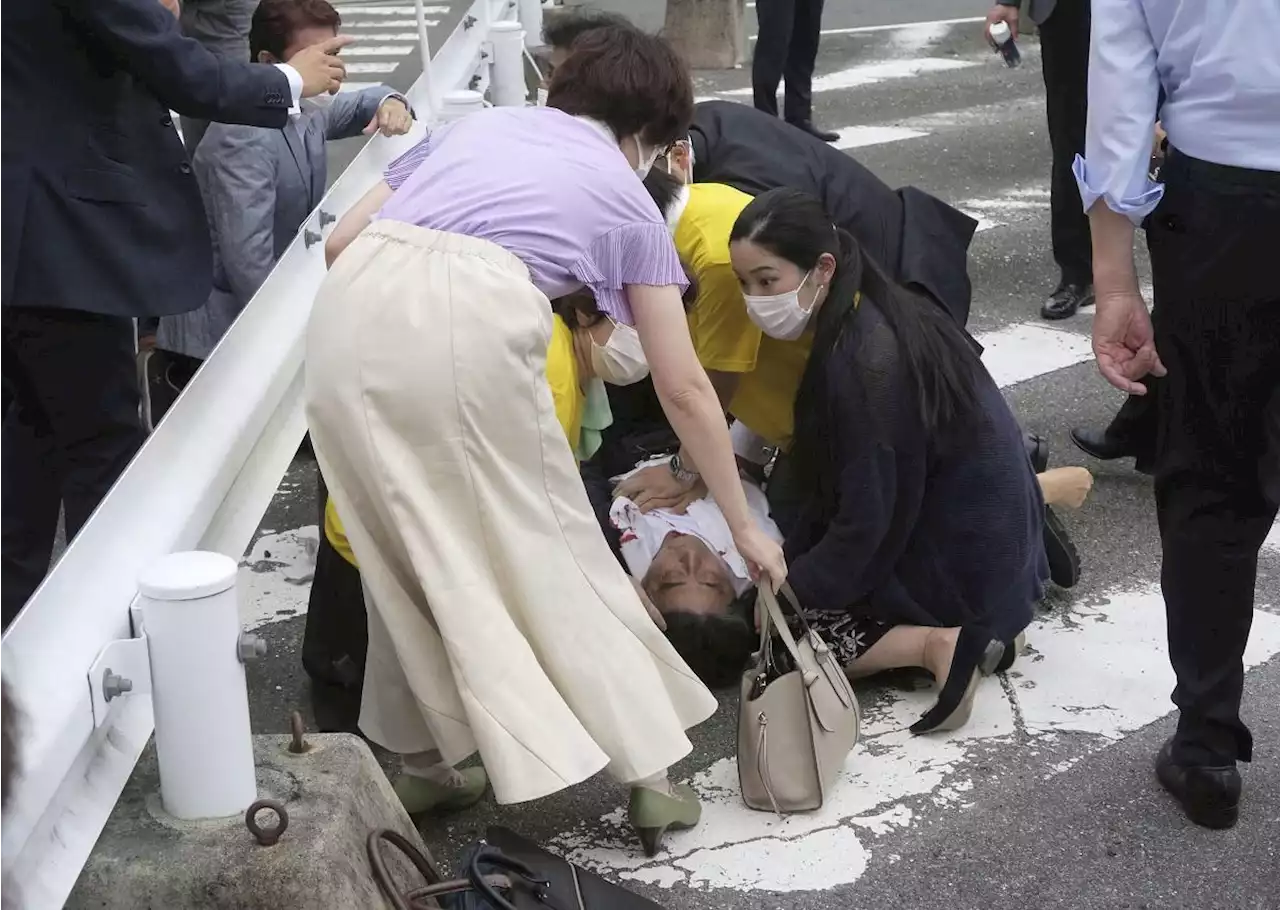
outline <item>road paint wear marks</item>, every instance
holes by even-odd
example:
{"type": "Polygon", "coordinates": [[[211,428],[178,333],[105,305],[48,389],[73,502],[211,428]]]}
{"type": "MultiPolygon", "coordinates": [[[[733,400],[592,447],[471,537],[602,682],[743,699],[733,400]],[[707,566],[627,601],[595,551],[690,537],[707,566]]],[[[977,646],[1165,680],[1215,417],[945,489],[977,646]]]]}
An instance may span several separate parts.
{"type": "Polygon", "coordinates": [[[318,526],[311,525],[286,532],[266,534],[256,541],[240,564],[237,585],[241,623],[249,630],[307,613],[311,582],[314,574],[319,537],[318,526]]]}
{"type": "MultiPolygon", "coordinates": [[[[1013,740],[1015,708],[1034,744],[1072,747],[1078,753],[1049,767],[1049,776],[1067,771],[1075,761],[1168,714],[1173,678],[1165,645],[1163,601],[1156,587],[1113,592],[1103,604],[1053,614],[1034,623],[1028,633],[1030,646],[1009,674],[1011,695],[994,679],[983,680],[970,726],[945,737],[913,737],[904,727],[926,711],[937,695],[933,690],[863,694],[868,703],[862,745],[850,756],[822,811],[783,817],[747,809],[740,799],[734,758],[720,759],[690,781],[705,803],[700,827],[668,835],[666,853],[651,861],[639,855],[621,809],[593,823],[583,823],[553,840],[570,859],[626,879],[660,886],[783,892],[827,889],[856,882],[868,866],[877,836],[910,826],[939,810],[965,811],[971,789],[991,772],[975,760],[984,748],[1013,740]]],[[[1258,611],[1245,661],[1252,668],[1280,651],[1280,617],[1258,611]]]]}

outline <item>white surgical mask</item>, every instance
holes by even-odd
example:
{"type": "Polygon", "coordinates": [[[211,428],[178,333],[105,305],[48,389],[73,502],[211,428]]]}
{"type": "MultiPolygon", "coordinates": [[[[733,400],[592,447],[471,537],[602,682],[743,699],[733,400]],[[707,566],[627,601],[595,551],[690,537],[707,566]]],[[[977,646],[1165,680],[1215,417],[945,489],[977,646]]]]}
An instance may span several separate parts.
{"type": "Polygon", "coordinates": [[[592,367],[598,377],[608,383],[615,385],[630,385],[648,376],[649,369],[637,331],[633,327],[615,323],[613,331],[606,344],[601,346],[592,339],[591,354],[592,367]]]}
{"type": "Polygon", "coordinates": [[[655,147],[649,153],[645,153],[638,136],[634,136],[633,139],[636,147],[638,164],[635,168],[636,175],[643,180],[649,173],[662,150],[655,147]]]}
{"type": "Polygon", "coordinates": [[[780,340],[794,340],[802,334],[809,320],[817,292],[806,309],[800,302],[799,293],[814,273],[810,269],[796,289],[779,294],[763,296],[743,295],[751,321],[766,334],[780,340]]]}

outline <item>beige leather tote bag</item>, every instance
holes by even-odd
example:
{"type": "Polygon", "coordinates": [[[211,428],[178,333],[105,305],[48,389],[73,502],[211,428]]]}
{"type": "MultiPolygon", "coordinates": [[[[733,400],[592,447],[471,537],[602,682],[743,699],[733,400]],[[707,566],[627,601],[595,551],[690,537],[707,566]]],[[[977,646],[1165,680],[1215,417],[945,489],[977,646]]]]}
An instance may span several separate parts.
{"type": "Polygon", "coordinates": [[[783,584],[781,593],[799,618],[804,633],[798,643],[793,636],[777,599],[766,583],[760,585],[757,604],[761,636],[760,649],[743,677],[738,724],[738,764],[741,792],[749,808],[780,813],[820,809],[835,778],[859,738],[861,717],[858,702],[843,670],[824,640],[809,626],[789,585],[783,584]]]}

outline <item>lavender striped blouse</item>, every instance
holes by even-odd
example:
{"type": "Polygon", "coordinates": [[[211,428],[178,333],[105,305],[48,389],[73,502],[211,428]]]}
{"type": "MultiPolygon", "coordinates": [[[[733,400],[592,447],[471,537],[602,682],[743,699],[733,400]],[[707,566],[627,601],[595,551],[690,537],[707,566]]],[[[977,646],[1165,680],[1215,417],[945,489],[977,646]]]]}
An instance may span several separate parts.
{"type": "Polygon", "coordinates": [[[687,287],[687,280],[662,215],[606,129],[552,108],[489,108],[443,127],[392,163],[384,176],[394,192],[378,217],[488,240],[508,250],[527,265],[533,283],[550,299],[588,286],[601,310],[624,324],[635,324],[623,289],[627,284],[687,287]]]}

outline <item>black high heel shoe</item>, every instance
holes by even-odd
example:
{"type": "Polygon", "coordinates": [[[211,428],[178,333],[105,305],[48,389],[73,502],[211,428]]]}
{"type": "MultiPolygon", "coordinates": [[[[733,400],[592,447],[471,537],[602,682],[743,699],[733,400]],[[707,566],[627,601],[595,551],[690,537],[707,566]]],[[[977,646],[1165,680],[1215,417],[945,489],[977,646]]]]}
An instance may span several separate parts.
{"type": "Polygon", "coordinates": [[[909,728],[916,735],[930,732],[955,730],[967,723],[971,715],[975,696],[982,676],[995,673],[1009,649],[1004,643],[993,637],[986,627],[969,625],[961,628],[948,676],[933,707],[909,728]]]}

